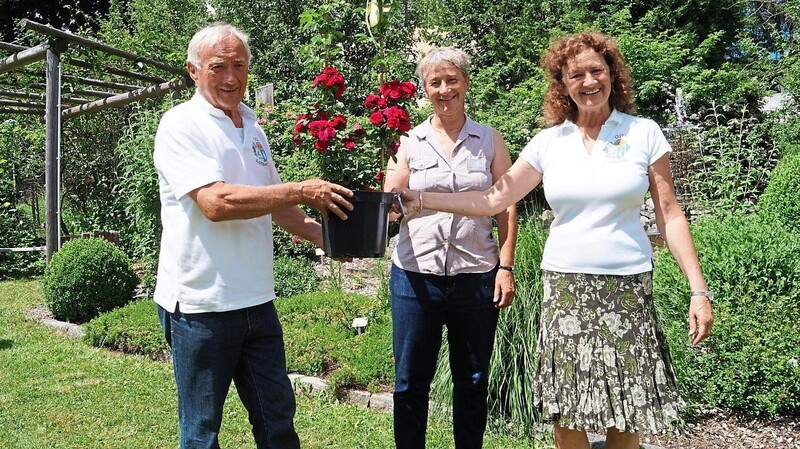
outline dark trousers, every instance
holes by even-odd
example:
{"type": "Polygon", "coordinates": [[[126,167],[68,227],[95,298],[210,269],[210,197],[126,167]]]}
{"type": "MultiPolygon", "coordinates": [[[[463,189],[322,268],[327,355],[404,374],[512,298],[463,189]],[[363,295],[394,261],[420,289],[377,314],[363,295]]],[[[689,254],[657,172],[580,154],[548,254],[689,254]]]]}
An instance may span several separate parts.
{"type": "Polygon", "coordinates": [[[393,327],[393,346],[395,362],[394,427],[395,444],[398,449],[424,449],[428,415],[429,394],[442,341],[443,327],[447,327],[448,342],[453,383],[453,419],[455,447],[459,449],[481,449],[487,418],[487,393],[489,368],[498,316],[498,312],[493,302],[496,268],[486,273],[439,276],[403,270],[393,265],[390,278],[393,327]]]}
{"type": "Polygon", "coordinates": [[[185,314],[178,309],[171,314],[158,305],[158,312],[166,338],[172,349],[173,365],[178,395],[178,408],[181,449],[219,449],[218,435],[221,426],[224,403],[232,381],[247,411],[258,449],[300,449],[299,439],[293,427],[296,405],[293,389],[287,375],[282,331],[274,305],[271,301],[265,304],[228,312],[185,314]]]}

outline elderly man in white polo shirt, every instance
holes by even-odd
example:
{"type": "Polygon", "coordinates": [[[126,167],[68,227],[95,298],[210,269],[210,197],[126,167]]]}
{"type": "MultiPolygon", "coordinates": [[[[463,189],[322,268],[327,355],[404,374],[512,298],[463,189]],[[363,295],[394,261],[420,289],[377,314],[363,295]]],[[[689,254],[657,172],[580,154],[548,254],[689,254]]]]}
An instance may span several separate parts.
{"type": "Polygon", "coordinates": [[[188,45],[188,70],[198,89],[192,99],[171,109],[162,118],[155,139],[154,162],[158,172],[163,226],[155,299],[164,331],[172,350],[177,388],[181,449],[219,448],[218,437],[226,395],[232,380],[249,415],[258,448],[295,449],[300,447],[293,423],[296,406],[292,388],[287,376],[282,331],[274,305],[272,221],[290,232],[322,246],[321,225],[300,210],[299,203],[346,218],[351,190],[319,179],[295,183],[282,183],[270,154],[270,147],[253,111],[243,103],[251,54],[246,34],[228,24],[213,24],[197,32],[188,45]]]}

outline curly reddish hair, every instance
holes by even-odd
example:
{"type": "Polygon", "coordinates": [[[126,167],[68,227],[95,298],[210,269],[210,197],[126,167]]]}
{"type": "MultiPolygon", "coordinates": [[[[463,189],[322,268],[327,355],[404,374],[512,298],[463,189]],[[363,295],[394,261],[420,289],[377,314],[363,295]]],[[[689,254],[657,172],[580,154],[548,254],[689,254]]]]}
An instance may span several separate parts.
{"type": "Polygon", "coordinates": [[[610,73],[613,78],[612,91],[609,97],[609,103],[612,109],[627,113],[634,110],[631,72],[614,40],[610,37],[600,33],[592,32],[584,32],[559,38],[542,56],[540,63],[549,79],[549,83],[543,103],[543,120],[547,126],[557,125],[567,120],[575,121],[577,114],[577,106],[566,92],[563,80],[563,70],[571,59],[586,49],[592,49],[603,56],[610,69],[610,73]]]}

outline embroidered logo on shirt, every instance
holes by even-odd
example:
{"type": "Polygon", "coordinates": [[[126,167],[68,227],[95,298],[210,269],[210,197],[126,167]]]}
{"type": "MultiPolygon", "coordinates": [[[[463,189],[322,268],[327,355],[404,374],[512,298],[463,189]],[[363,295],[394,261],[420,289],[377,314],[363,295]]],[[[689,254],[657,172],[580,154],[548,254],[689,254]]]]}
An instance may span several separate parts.
{"type": "Polygon", "coordinates": [[[267,166],[269,163],[269,157],[268,153],[261,142],[255,137],[252,145],[253,153],[256,158],[257,163],[263,166],[267,166]]]}
{"type": "Polygon", "coordinates": [[[607,142],[603,148],[604,157],[607,162],[623,162],[626,158],[627,155],[630,150],[630,144],[625,139],[625,135],[621,136],[618,136],[617,140],[613,143],[607,142]]]}

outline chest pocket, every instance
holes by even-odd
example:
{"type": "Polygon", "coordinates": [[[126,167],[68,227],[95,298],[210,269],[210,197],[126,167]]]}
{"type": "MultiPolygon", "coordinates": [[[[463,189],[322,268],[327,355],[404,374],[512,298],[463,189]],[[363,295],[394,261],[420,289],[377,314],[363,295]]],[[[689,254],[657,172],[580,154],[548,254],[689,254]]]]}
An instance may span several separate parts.
{"type": "Polygon", "coordinates": [[[412,172],[427,170],[438,166],[438,160],[435,158],[425,158],[423,159],[417,159],[410,161],[409,166],[412,172]]]}
{"type": "Polygon", "coordinates": [[[434,158],[420,158],[409,161],[410,174],[409,181],[409,187],[413,189],[423,189],[428,190],[440,188],[443,186],[449,185],[447,176],[445,171],[440,168],[438,159],[434,158]]]}

